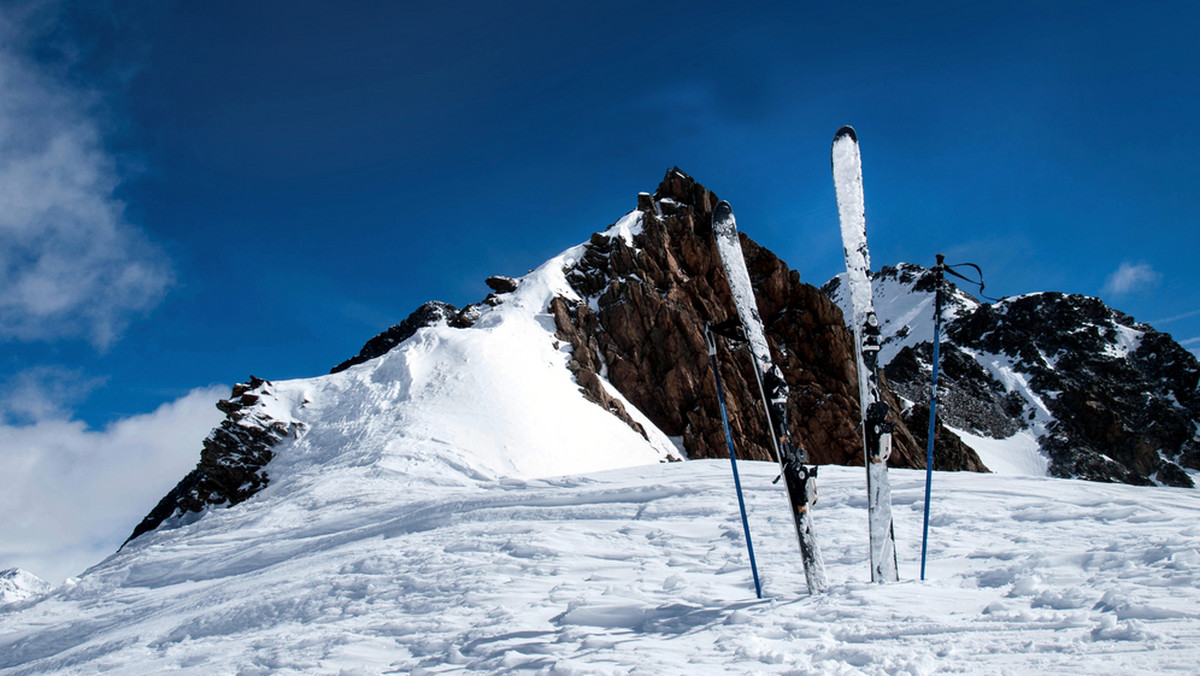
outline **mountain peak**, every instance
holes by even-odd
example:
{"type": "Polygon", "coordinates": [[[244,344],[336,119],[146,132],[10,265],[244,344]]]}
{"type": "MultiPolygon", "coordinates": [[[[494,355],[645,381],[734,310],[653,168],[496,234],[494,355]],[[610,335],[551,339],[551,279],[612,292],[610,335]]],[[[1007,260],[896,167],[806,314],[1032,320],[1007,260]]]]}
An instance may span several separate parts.
{"type": "MultiPolygon", "coordinates": [[[[716,195],[677,167],[668,170],[655,192],[638,194],[636,207],[584,242],[561,253],[520,279],[490,277],[491,295],[463,308],[434,300],[424,304],[401,322],[368,340],[360,352],[321,377],[273,383],[254,377],[217,405],[228,417],[205,441],[200,463],[136,528],[130,540],[162,526],[187,525],[212,506],[233,506],[307,474],[354,463],[380,467],[404,467],[408,480],[453,481],[543,476],[679,459],[723,457],[727,454],[703,332],[704,321],[719,323],[734,315],[732,299],[710,230],[716,195]]],[[[862,464],[852,341],[835,306],[773,254],[743,235],[743,246],[770,345],[794,395],[789,405],[794,437],[817,463],[862,464]]],[[[772,460],[766,419],[759,402],[750,357],[738,342],[721,339],[720,362],[741,457],[772,460]]],[[[897,414],[892,465],[922,468],[924,448],[897,414]]],[[[939,445],[942,469],[985,469],[971,450],[939,445]]]]}
{"type": "Polygon", "coordinates": [[[0,605],[19,602],[43,595],[52,590],[53,585],[20,568],[11,568],[0,572],[0,605]]]}

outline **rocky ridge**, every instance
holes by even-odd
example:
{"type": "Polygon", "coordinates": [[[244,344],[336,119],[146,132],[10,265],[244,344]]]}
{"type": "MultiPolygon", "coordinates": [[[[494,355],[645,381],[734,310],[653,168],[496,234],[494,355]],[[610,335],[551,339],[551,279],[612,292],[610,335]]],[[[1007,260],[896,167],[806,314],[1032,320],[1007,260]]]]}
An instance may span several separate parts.
{"type": "Polygon", "coordinates": [[[251,376],[248,382],[234,385],[230,398],[218,401],[216,405],[228,417],[204,439],[200,461],[151,511],[135,528],[126,543],[172,519],[185,521],[213,505],[233,506],[247,499],[266,486],[269,480],[265,468],[273,456],[273,447],[287,437],[294,437],[304,429],[304,424],[279,413],[269,381],[251,376]]]}
{"type": "MultiPolygon", "coordinates": [[[[1050,461],[1049,472],[1055,476],[1148,485],[1154,483],[1191,488],[1193,482],[1181,466],[1200,470],[1200,365],[1195,357],[1165,334],[1110,307],[1097,298],[1053,292],[1033,293],[983,305],[949,282],[939,376],[939,413],[950,425],[995,438],[1006,438],[1022,428],[1032,430],[1050,461]]],[[[889,348],[886,372],[895,389],[910,401],[927,402],[932,350],[929,336],[912,334],[912,326],[932,323],[934,273],[920,266],[905,264],[875,273],[876,294],[884,297],[883,306],[906,309],[884,319],[889,348]],[[918,313],[929,319],[913,321],[918,313]]],[[[836,278],[824,287],[834,298],[841,298],[836,278]]]]}

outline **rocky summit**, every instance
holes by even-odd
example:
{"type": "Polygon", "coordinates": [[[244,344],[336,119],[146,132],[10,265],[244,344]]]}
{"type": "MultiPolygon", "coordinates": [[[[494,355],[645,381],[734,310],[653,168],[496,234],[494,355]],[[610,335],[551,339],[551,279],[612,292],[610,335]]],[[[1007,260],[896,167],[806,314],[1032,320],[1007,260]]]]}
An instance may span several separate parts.
{"type": "MultiPolygon", "coordinates": [[[[678,169],[670,169],[655,192],[638,194],[635,209],[562,257],[561,269],[554,273],[567,284],[531,312],[543,313],[553,324],[548,338],[571,356],[564,365],[583,397],[612,414],[653,445],[668,438],[675,443],[668,459],[725,457],[727,453],[703,331],[705,322],[723,323],[737,314],[710,228],[716,195],[678,169]]],[[[772,253],[742,234],[742,243],[772,353],[793,392],[788,412],[794,438],[817,464],[862,465],[862,456],[853,342],[837,306],[772,253]]],[[[269,465],[279,444],[307,433],[307,424],[277,397],[271,382],[253,377],[217,405],[228,417],[204,442],[200,462],[135,529],[130,540],[167,522],[185,523],[211,505],[238,505],[272,481],[269,465]]],[[[439,301],[428,301],[402,321],[367,341],[360,353],[332,368],[333,375],[385,356],[430,327],[472,331],[484,315],[514,301],[528,278],[493,276],[485,282],[493,292],[479,302],[461,308],[439,301]]],[[[747,346],[733,335],[718,338],[720,367],[726,383],[728,411],[739,457],[771,461],[766,423],[747,346]]],[[[911,433],[908,422],[923,430],[926,422],[905,415],[901,400],[888,391],[896,428],[890,466],[913,468],[925,467],[924,432],[911,433]]],[[[976,453],[943,429],[934,458],[938,469],[988,471],[976,453]]],[[[568,436],[561,439],[563,446],[577,442],[568,436]]]]}
{"type": "MultiPolygon", "coordinates": [[[[678,169],[670,170],[654,194],[639,195],[640,232],[629,238],[592,236],[587,252],[566,277],[584,301],[555,300],[552,305],[560,337],[574,347],[572,367],[582,388],[597,402],[604,403],[603,380],[609,382],[668,435],[680,438],[689,458],[710,458],[727,456],[712,374],[706,357],[703,322],[722,323],[736,315],[732,298],[712,235],[711,219],[718,197],[678,169]]],[[[815,287],[802,282],[797,272],[742,233],[742,246],[775,362],[782,369],[793,394],[788,408],[794,439],[819,464],[862,465],[853,341],[836,306],[815,287]]],[[[737,342],[718,338],[721,369],[727,384],[727,405],[739,455],[750,459],[771,460],[768,432],[747,348],[737,342]]],[[[912,436],[900,415],[893,415],[896,428],[891,466],[924,467],[923,441],[912,436]]],[[[984,471],[984,466],[970,449],[954,449],[961,453],[941,459],[945,469],[984,471]]],[[[894,412],[901,411],[896,398],[890,398],[894,412]]]]}

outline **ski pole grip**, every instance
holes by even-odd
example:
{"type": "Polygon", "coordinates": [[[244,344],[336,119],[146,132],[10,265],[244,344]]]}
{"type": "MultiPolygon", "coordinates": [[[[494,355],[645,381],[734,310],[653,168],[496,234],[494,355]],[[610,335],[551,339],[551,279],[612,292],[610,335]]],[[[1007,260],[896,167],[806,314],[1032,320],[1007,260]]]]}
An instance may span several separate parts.
{"type": "Polygon", "coordinates": [[[716,356],[716,348],[715,339],[711,330],[711,323],[706,321],[704,325],[704,331],[707,348],[709,356],[716,356]]]}

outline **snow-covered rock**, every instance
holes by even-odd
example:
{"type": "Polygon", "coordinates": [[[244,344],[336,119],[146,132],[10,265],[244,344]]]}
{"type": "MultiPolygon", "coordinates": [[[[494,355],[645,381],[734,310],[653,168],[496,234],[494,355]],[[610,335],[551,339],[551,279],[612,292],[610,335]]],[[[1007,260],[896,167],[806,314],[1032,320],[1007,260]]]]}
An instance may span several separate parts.
{"type": "Polygon", "coordinates": [[[462,485],[505,478],[526,479],[601,470],[678,459],[675,444],[634,410],[638,430],[584,398],[567,365],[572,355],[556,338],[550,300],[557,297],[576,297],[563,272],[584,250],[575,246],[521,279],[518,288],[498,301],[477,306],[472,322],[455,326],[447,319],[462,313],[427,303],[405,324],[393,328],[407,333],[369,356],[316,378],[272,382],[255,378],[234,388],[233,396],[217,405],[228,417],[205,441],[201,462],[140,524],[130,540],[156,529],[190,524],[211,507],[230,507],[257,495],[280,491],[297,482],[330,480],[327,475],[348,466],[366,482],[380,477],[398,491],[419,490],[429,483],[462,485]]]}
{"type": "MultiPolygon", "coordinates": [[[[733,303],[710,229],[716,195],[678,169],[672,169],[654,194],[639,194],[636,208],[520,279],[492,276],[488,285],[496,292],[462,309],[437,300],[425,303],[404,320],[367,341],[360,353],[335,366],[330,375],[279,384],[252,377],[218,405],[228,418],[205,440],[200,462],[136,527],[130,540],[161,526],[187,523],[209,508],[237,505],[276,480],[308,436],[327,444],[330,456],[368,446],[405,454],[428,437],[444,440],[459,453],[490,448],[488,467],[470,467],[481,476],[543,476],[665,460],[724,457],[727,452],[702,331],[705,320],[718,323],[734,315],[733,303]],[[619,444],[609,444],[613,420],[627,427],[619,444]],[[473,429],[456,439],[441,429],[473,429]],[[426,389],[425,381],[463,385],[426,389]],[[496,426],[510,425],[521,434],[510,437],[496,426]],[[426,419],[425,428],[413,428],[409,421],[426,419]],[[449,414],[470,407],[472,415],[449,414]]],[[[743,247],[772,351],[794,394],[788,406],[793,438],[816,464],[855,464],[862,460],[852,343],[832,303],[773,254],[746,237],[743,247]]],[[[740,457],[770,460],[769,437],[752,368],[736,341],[721,340],[720,360],[730,409],[740,457]]],[[[900,467],[924,467],[924,448],[898,416],[890,465],[900,467]]],[[[962,445],[938,456],[941,469],[982,470],[975,452],[962,445]]]]}
{"type": "Polygon", "coordinates": [[[53,588],[51,584],[26,571],[19,568],[11,568],[0,572],[0,605],[18,602],[46,594],[53,588]]]}
{"type": "MultiPolygon", "coordinates": [[[[1200,471],[1200,365],[1192,354],[1166,335],[1088,296],[1048,292],[1011,297],[984,305],[948,281],[941,352],[939,414],[950,426],[965,430],[964,441],[980,450],[986,447],[999,466],[1034,468],[1042,466],[1052,475],[1141,484],[1160,483],[1190,487],[1193,483],[1181,466],[1200,471]],[[1011,439],[1011,458],[997,456],[996,444],[971,441],[984,438],[1011,439]],[[1029,457],[1029,437],[1036,440],[1042,461],[1029,457]]],[[[873,288],[884,335],[883,358],[891,385],[910,401],[927,402],[931,365],[935,277],[933,271],[911,264],[883,268],[873,275],[873,288]]],[[[823,289],[840,305],[846,304],[840,278],[833,279],[823,289]]]]}

